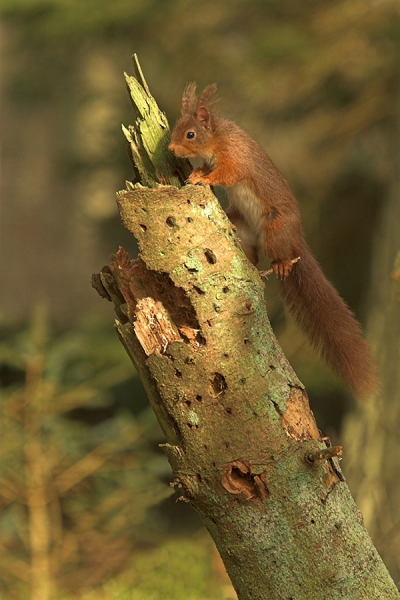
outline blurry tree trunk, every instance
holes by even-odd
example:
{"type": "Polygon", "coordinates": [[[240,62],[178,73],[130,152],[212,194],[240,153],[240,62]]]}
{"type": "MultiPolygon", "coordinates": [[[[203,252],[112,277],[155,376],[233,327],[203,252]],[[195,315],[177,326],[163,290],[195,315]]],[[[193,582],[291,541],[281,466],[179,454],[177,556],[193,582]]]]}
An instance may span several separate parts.
{"type": "Polygon", "coordinates": [[[364,515],[365,523],[395,580],[400,582],[400,487],[399,483],[400,465],[400,142],[400,98],[399,94],[397,127],[392,131],[393,140],[392,151],[393,160],[391,185],[387,199],[382,211],[381,222],[374,244],[372,280],[367,327],[368,336],[379,363],[381,382],[381,393],[367,402],[359,403],[355,411],[348,416],[345,422],[343,439],[346,449],[346,475],[358,506],[364,515]]]}
{"type": "Polygon", "coordinates": [[[122,223],[138,238],[140,257],[132,261],[122,247],[100,274],[93,276],[93,284],[101,295],[114,302],[117,331],[147,390],[153,408],[168,441],[163,446],[172,467],[175,485],[183,491],[183,497],[197,510],[215,542],[240,600],[324,600],[328,598],[389,599],[400,597],[366,531],[335,458],[340,448],[328,448],[320,435],[308,403],[307,394],[282,353],[269,324],[263,296],[263,284],[256,269],[246,260],[229,222],[209,188],[194,186],[177,187],[187,167],[166,153],[168,128],[165,117],[160,114],[136,63],[137,79],[127,78],[137,115],[135,128],[126,129],[137,176],[146,186],[128,184],[128,190],[117,194],[122,223]]]}

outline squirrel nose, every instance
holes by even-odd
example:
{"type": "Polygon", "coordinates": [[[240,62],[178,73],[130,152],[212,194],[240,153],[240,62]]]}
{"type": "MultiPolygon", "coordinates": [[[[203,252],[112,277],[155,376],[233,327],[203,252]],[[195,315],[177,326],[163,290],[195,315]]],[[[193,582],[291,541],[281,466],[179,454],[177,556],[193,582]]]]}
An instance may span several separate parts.
{"type": "Polygon", "coordinates": [[[169,151],[170,151],[174,154],[175,154],[174,145],[173,143],[170,143],[168,147],[169,151]]]}

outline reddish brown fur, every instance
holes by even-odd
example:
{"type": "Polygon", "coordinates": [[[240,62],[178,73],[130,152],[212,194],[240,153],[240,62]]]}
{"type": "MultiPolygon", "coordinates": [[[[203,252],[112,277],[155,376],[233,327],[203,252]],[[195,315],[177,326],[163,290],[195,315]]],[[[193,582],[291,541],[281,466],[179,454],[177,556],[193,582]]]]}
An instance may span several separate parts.
{"type": "Polygon", "coordinates": [[[204,163],[202,167],[194,170],[189,177],[189,183],[225,186],[231,203],[226,213],[236,226],[245,252],[253,264],[257,264],[259,252],[265,252],[272,260],[272,267],[281,280],[281,294],[297,322],[333,370],[340,374],[351,391],[363,397],[377,388],[376,369],[367,344],[363,338],[360,327],[349,309],[333,287],[324,276],[320,267],[308,248],[303,235],[301,217],[297,201],[285,179],[262,148],[234,123],[218,116],[211,110],[212,98],[217,86],[208,86],[196,100],[195,84],[188,84],[182,99],[182,116],[172,132],[170,150],[179,156],[188,157],[202,156],[204,163]],[[301,261],[293,265],[290,261],[299,256],[301,261]]]}

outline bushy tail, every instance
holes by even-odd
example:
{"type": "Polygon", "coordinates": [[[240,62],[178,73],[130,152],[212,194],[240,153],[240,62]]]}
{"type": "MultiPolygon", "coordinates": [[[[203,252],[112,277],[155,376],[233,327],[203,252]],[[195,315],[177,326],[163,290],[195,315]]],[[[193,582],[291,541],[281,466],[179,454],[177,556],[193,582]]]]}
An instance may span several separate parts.
{"type": "Polygon", "coordinates": [[[285,303],[293,315],[297,323],[306,334],[313,345],[332,369],[341,376],[348,387],[356,396],[363,397],[373,393],[377,388],[377,370],[368,345],[362,335],[361,328],[350,310],[332,285],[325,277],[318,263],[306,245],[299,262],[294,265],[292,273],[281,284],[281,293],[285,303]]]}

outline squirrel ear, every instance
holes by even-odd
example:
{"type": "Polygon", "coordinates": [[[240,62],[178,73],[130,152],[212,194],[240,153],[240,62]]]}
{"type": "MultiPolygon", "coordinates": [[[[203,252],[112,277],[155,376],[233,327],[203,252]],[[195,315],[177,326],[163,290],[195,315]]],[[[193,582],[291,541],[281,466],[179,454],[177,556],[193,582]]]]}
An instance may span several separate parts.
{"type": "Polygon", "coordinates": [[[210,129],[211,125],[211,121],[212,117],[210,112],[210,108],[215,102],[217,100],[213,98],[217,90],[216,84],[211,84],[204,89],[199,96],[196,105],[196,117],[206,129],[210,129]]]}
{"type": "Polygon", "coordinates": [[[188,83],[183,93],[182,100],[182,110],[181,108],[182,115],[194,113],[196,100],[196,82],[192,82],[188,83]]]}
{"type": "Polygon", "coordinates": [[[209,129],[211,125],[211,117],[210,113],[205,106],[201,106],[197,109],[196,113],[196,117],[199,122],[206,128],[204,129],[209,129]]]}

